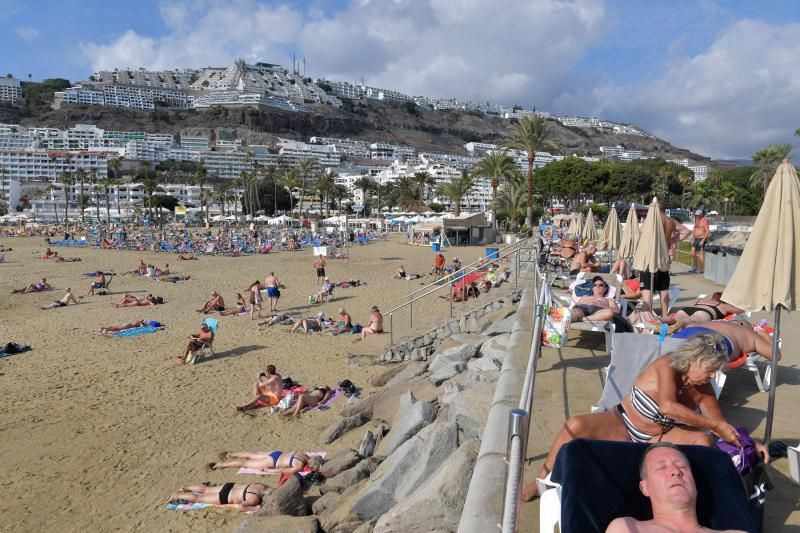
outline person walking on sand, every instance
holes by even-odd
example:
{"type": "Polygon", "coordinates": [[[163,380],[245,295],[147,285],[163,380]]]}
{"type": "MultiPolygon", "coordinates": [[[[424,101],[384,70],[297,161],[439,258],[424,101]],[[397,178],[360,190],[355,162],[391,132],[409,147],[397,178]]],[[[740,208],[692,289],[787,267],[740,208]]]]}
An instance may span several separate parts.
{"type": "Polygon", "coordinates": [[[694,227],[692,231],[692,242],[690,252],[692,263],[692,268],[687,272],[700,274],[704,273],[704,246],[709,234],[709,224],[702,209],[698,209],[695,213],[695,218],[694,227]]]}
{"type": "Polygon", "coordinates": [[[264,284],[266,288],[271,313],[277,312],[277,304],[281,294],[279,289],[280,283],[273,273],[275,272],[270,272],[266,279],[264,284]]]}
{"type": "Polygon", "coordinates": [[[314,261],[313,265],[316,270],[317,280],[318,285],[320,285],[324,282],[326,275],[325,269],[326,263],[321,253],[315,261],[314,261]]]}
{"type": "Polygon", "coordinates": [[[250,312],[251,319],[261,318],[261,313],[263,300],[261,293],[261,285],[259,280],[255,280],[248,289],[250,296],[249,300],[251,305],[250,312]],[[257,312],[257,317],[253,315],[257,312]]]}

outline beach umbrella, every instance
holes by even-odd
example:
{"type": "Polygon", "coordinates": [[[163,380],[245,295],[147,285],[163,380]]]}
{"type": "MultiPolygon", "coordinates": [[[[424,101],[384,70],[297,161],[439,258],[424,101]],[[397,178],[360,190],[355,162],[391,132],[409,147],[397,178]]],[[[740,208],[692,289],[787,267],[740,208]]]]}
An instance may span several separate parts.
{"type": "Polygon", "coordinates": [[[632,258],[635,252],[639,238],[639,223],[635,208],[631,203],[628,213],[624,230],[622,234],[619,250],[619,256],[625,258],[632,258]]]}
{"type": "Polygon", "coordinates": [[[591,207],[588,211],[586,218],[580,233],[581,238],[586,242],[597,242],[599,239],[599,234],[598,234],[594,220],[594,216],[591,207]]]}
{"type": "Polygon", "coordinates": [[[774,332],[772,340],[771,375],[765,435],[765,444],[769,444],[771,437],[777,377],[777,357],[781,309],[791,311],[796,310],[800,295],[800,184],[794,167],[786,159],[777,169],[767,190],[760,210],[737,266],[722,296],[723,300],[747,311],[774,311],[774,332]]]}
{"type": "Polygon", "coordinates": [[[599,249],[619,250],[620,246],[622,231],[617,212],[614,205],[612,207],[606,221],[601,238],[598,244],[599,249]]]}
{"type": "Polygon", "coordinates": [[[567,231],[567,235],[576,236],[580,235],[581,228],[581,224],[580,220],[579,215],[576,214],[572,216],[570,224],[567,231]]]}
{"type": "MultiPolygon", "coordinates": [[[[633,257],[633,268],[642,271],[647,271],[651,278],[650,288],[653,284],[656,271],[668,272],[670,267],[669,250],[657,200],[655,196],[649,207],[640,235],[639,241],[633,257]]],[[[652,303],[653,291],[650,290],[650,308],[652,311],[652,303]]]]}

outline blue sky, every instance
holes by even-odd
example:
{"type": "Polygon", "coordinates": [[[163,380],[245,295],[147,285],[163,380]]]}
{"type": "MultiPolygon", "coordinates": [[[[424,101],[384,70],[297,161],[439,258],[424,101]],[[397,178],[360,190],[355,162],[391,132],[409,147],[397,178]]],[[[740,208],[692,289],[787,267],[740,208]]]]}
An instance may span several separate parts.
{"type": "Polygon", "coordinates": [[[793,73],[800,46],[792,42],[800,32],[800,2],[790,0],[734,1],[694,0],[312,0],[283,3],[253,0],[218,1],[140,0],[125,3],[94,0],[33,1],[28,3],[0,0],[0,41],[5,57],[0,58],[0,71],[35,80],[57,76],[80,82],[97,69],[120,67],[170,68],[228,64],[236,57],[290,64],[292,51],[307,58],[310,76],[356,81],[363,76],[369,84],[399,89],[412,94],[514,103],[565,114],[593,115],[635,123],[675,144],[713,157],[744,158],[765,144],[792,141],[791,134],[800,122],[800,74],[793,73]]]}

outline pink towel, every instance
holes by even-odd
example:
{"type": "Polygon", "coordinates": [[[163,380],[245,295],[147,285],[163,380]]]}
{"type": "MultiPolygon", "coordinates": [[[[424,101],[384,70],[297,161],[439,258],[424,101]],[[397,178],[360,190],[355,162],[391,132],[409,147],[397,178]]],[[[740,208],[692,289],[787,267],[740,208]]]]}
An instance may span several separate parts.
{"type": "MultiPolygon", "coordinates": [[[[251,474],[256,475],[279,474],[282,472],[280,469],[269,469],[247,468],[241,468],[238,470],[238,474],[251,474]]],[[[325,460],[327,454],[326,452],[304,452],[309,456],[318,456],[325,460]]],[[[307,475],[310,471],[302,471],[298,473],[302,476],[307,475]]]]}

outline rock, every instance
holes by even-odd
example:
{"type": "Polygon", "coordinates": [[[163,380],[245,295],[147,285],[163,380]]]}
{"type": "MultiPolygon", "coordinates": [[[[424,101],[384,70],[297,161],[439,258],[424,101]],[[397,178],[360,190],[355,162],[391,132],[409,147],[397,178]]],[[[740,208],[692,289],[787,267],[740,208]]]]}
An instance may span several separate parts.
{"type": "Polygon", "coordinates": [[[352,532],[354,533],[371,533],[377,520],[370,520],[372,521],[362,523],[357,529],[352,532]]]}
{"type": "Polygon", "coordinates": [[[480,333],[484,334],[486,330],[494,324],[503,320],[515,312],[514,306],[510,304],[506,305],[500,302],[495,302],[488,308],[492,310],[479,319],[480,333]]]}
{"type": "Polygon", "coordinates": [[[481,437],[491,405],[495,387],[491,382],[474,386],[463,391],[448,402],[448,421],[455,423],[467,439],[481,437]]]}
{"type": "Polygon", "coordinates": [[[458,320],[452,320],[448,325],[449,330],[451,334],[457,333],[460,331],[459,324],[458,320]]]}
{"type": "Polygon", "coordinates": [[[477,350],[485,340],[485,339],[475,334],[464,332],[466,333],[458,333],[451,336],[449,340],[453,341],[457,344],[468,344],[475,347],[477,350]]]}
{"type": "Polygon", "coordinates": [[[501,367],[504,360],[510,343],[510,333],[504,333],[490,338],[481,345],[479,349],[480,358],[490,358],[498,362],[501,367]]]}
{"type": "Polygon", "coordinates": [[[303,488],[296,476],[290,476],[284,484],[275,490],[269,497],[258,512],[258,516],[275,516],[279,515],[302,516],[310,515],[309,505],[303,496],[303,488]]]}
{"type": "MultiPolygon", "coordinates": [[[[405,368],[405,365],[391,365],[386,371],[379,375],[374,377],[370,381],[370,385],[377,387],[382,387],[388,383],[391,379],[405,368]]],[[[387,358],[384,354],[384,360],[391,360],[391,353],[387,358]]]]}
{"type": "Polygon", "coordinates": [[[411,494],[379,518],[373,530],[374,533],[392,533],[412,531],[430,531],[435,527],[437,531],[457,531],[475,463],[480,447],[480,439],[471,439],[463,443],[427,481],[411,494]]]}
{"type": "Polygon", "coordinates": [[[471,333],[480,333],[480,326],[477,319],[477,314],[468,318],[466,322],[465,331],[471,333]]]}
{"type": "MultiPolygon", "coordinates": [[[[439,369],[449,365],[454,362],[465,362],[477,353],[477,347],[471,344],[462,344],[442,349],[441,347],[433,354],[433,358],[427,369],[432,373],[436,373],[439,369]]],[[[448,339],[447,343],[450,344],[454,340],[448,339]]]]}
{"type": "Polygon", "coordinates": [[[503,333],[511,333],[514,324],[516,320],[516,316],[513,314],[499,321],[494,323],[483,331],[483,335],[487,336],[491,336],[496,335],[503,333]]]}
{"type": "Polygon", "coordinates": [[[470,360],[467,365],[467,384],[470,386],[480,383],[494,383],[499,379],[500,373],[500,365],[493,358],[480,358],[470,360]]]}
{"type": "Polygon", "coordinates": [[[320,523],[323,531],[330,531],[339,524],[343,524],[359,520],[350,510],[353,501],[367,486],[368,480],[364,480],[340,493],[340,498],[337,502],[326,509],[319,517],[320,523]]]}
{"type": "Polygon", "coordinates": [[[347,449],[328,457],[320,469],[321,475],[327,479],[332,478],[343,471],[349,469],[359,462],[360,458],[355,450],[347,449]]]}
{"type": "Polygon", "coordinates": [[[349,416],[343,418],[326,430],[322,437],[324,443],[329,444],[331,443],[347,432],[361,426],[370,421],[370,417],[365,413],[362,412],[349,416]]]}
{"type": "Polygon", "coordinates": [[[450,379],[456,375],[466,370],[467,366],[463,361],[454,361],[445,366],[440,368],[435,372],[429,376],[430,381],[437,387],[442,383],[450,379]]]}
{"type": "Polygon", "coordinates": [[[404,442],[417,433],[420,429],[429,424],[435,419],[436,410],[430,402],[417,400],[410,391],[400,397],[400,404],[397,413],[390,426],[390,431],[386,438],[382,440],[377,450],[377,455],[388,456],[404,442]]]}
{"type": "Polygon", "coordinates": [[[265,517],[253,516],[236,528],[236,532],[247,533],[261,533],[265,531],[279,531],[283,533],[319,533],[322,531],[317,516],[312,516],[296,517],[285,515],[265,517]]]}
{"type": "Polygon", "coordinates": [[[436,387],[424,376],[419,376],[410,380],[398,383],[385,389],[379,398],[374,402],[373,411],[373,420],[378,420],[386,422],[392,421],[396,416],[399,409],[400,401],[400,397],[409,390],[413,392],[414,397],[422,401],[430,401],[436,398],[438,393],[436,387]]]}
{"type": "Polygon", "coordinates": [[[360,521],[351,521],[347,522],[341,523],[331,529],[327,530],[326,529],[327,533],[353,533],[364,524],[360,521]]]}
{"type": "Polygon", "coordinates": [[[368,430],[364,435],[358,449],[358,455],[363,458],[366,458],[372,456],[376,447],[377,443],[375,436],[372,432],[368,430]]]}
{"type": "Polygon", "coordinates": [[[321,492],[328,493],[333,491],[339,493],[356,484],[360,481],[369,477],[371,472],[369,464],[366,460],[362,460],[354,467],[344,471],[333,477],[328,479],[320,488],[321,492]]]}
{"type": "Polygon", "coordinates": [[[312,510],[315,515],[320,515],[326,510],[336,505],[341,497],[339,493],[335,491],[330,491],[325,493],[312,504],[312,510]]]}
{"type": "Polygon", "coordinates": [[[441,399],[441,404],[445,405],[449,404],[452,399],[456,397],[463,389],[464,391],[464,386],[460,384],[453,382],[447,382],[444,386],[445,392],[441,399]]]}
{"type": "Polygon", "coordinates": [[[425,428],[418,434],[406,441],[378,467],[371,477],[369,481],[353,500],[350,511],[362,520],[370,520],[380,516],[422,484],[446,459],[457,448],[458,430],[454,423],[443,422],[431,425],[425,428]]]}

